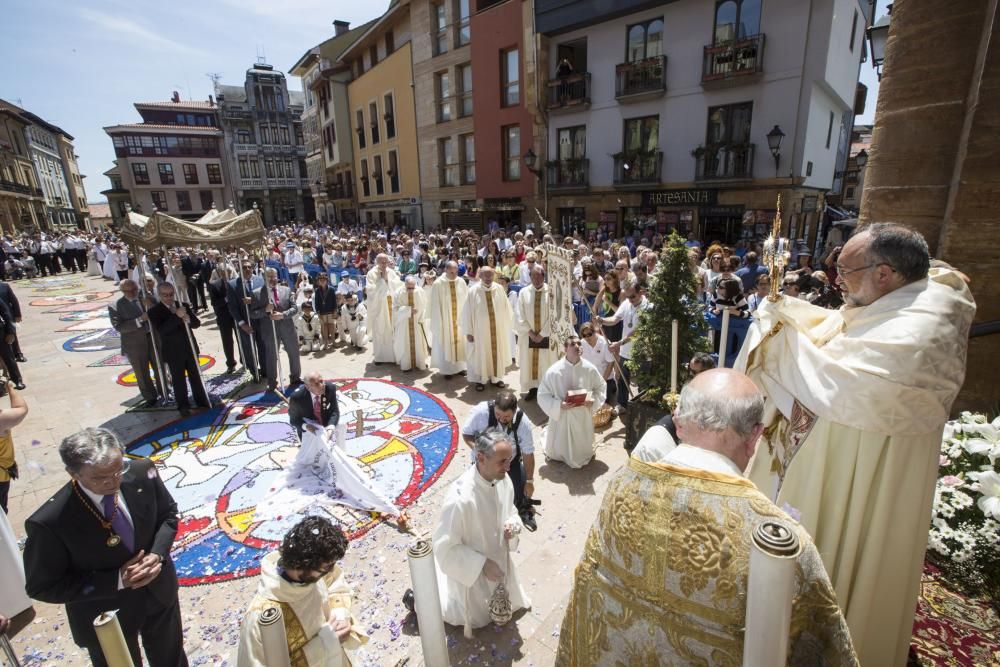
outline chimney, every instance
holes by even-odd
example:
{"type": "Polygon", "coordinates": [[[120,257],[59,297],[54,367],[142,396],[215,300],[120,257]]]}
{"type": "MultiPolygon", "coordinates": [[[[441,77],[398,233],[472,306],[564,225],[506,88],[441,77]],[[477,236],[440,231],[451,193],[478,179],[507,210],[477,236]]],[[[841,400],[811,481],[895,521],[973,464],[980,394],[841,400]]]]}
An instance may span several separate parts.
{"type": "Polygon", "coordinates": [[[174,90],[171,99],[172,103],[180,103],[180,99],[179,92],[174,90]]]}
{"type": "Polygon", "coordinates": [[[349,31],[350,27],[350,22],[345,21],[341,20],[335,20],[333,24],[335,28],[335,35],[339,36],[349,31]]]}
{"type": "Polygon", "coordinates": [[[209,95],[208,98],[209,104],[214,107],[215,105],[215,101],[213,95],[209,95]]]}

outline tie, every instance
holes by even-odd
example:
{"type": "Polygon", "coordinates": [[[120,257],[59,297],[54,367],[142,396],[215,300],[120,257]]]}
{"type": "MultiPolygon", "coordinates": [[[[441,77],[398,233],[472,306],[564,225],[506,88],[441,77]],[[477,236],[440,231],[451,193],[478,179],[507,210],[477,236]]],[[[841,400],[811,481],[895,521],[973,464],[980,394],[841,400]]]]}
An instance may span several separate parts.
{"type": "Polygon", "coordinates": [[[110,519],[113,531],[121,538],[123,544],[130,552],[134,552],[134,532],[132,526],[121,510],[115,511],[115,494],[104,495],[102,500],[105,517],[110,519]]]}
{"type": "Polygon", "coordinates": [[[276,287],[273,288],[274,305],[278,307],[279,299],[278,292],[276,287]]]}
{"type": "Polygon", "coordinates": [[[315,417],[318,422],[322,424],[321,400],[319,396],[313,396],[313,408],[315,417]]]}

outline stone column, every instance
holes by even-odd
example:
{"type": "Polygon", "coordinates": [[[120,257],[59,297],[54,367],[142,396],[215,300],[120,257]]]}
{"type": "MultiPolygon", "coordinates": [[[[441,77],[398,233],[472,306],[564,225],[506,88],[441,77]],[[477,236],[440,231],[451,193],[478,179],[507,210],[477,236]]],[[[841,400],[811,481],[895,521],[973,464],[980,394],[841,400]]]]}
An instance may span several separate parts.
{"type": "MultiPolygon", "coordinates": [[[[1000,319],[1000,167],[996,157],[1000,152],[1000,44],[991,38],[998,21],[997,0],[954,3],[949,0],[900,0],[894,3],[861,207],[860,222],[897,222],[919,230],[926,238],[933,256],[948,262],[969,276],[978,307],[976,322],[1000,319]]],[[[993,370],[1000,355],[1000,334],[970,340],[966,382],[953,410],[989,410],[1000,398],[1000,385],[993,370]]]]}

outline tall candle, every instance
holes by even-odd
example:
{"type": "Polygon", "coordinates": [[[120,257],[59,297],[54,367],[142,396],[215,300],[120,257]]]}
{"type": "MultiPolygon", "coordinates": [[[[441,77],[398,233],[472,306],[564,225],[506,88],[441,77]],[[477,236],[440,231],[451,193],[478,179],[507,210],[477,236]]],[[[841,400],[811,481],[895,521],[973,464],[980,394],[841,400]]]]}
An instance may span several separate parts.
{"type": "Polygon", "coordinates": [[[677,320],[672,320],[671,339],[671,386],[670,390],[672,394],[677,394],[678,363],[679,345],[678,340],[679,324],[677,320]]]}
{"type": "Polygon", "coordinates": [[[727,307],[723,312],[722,319],[722,326],[720,334],[719,359],[719,367],[726,367],[726,357],[728,338],[728,334],[730,313],[727,307]]]}

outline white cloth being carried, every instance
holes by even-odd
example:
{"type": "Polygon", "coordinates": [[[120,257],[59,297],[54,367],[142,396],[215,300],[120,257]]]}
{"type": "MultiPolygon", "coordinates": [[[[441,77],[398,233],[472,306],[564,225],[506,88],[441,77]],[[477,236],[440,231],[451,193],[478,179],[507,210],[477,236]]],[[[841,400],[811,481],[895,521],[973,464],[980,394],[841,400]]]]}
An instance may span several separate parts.
{"type": "Polygon", "coordinates": [[[31,607],[32,603],[25,593],[25,576],[22,557],[18,546],[16,537],[5,513],[0,508],[0,614],[9,618],[31,607]]]}
{"type": "Polygon", "coordinates": [[[443,502],[440,522],[434,536],[434,547],[443,617],[447,623],[465,627],[465,636],[471,636],[471,629],[483,627],[491,622],[488,603],[496,587],[481,571],[489,558],[506,573],[505,582],[513,612],[530,607],[530,601],[519,580],[517,570],[508,553],[517,549],[517,538],[504,540],[504,526],[523,527],[514,504],[514,489],[508,475],[494,483],[486,481],[473,464],[449,488],[443,502]]]}
{"type": "MultiPolygon", "coordinates": [[[[320,502],[333,502],[364,511],[372,511],[396,517],[401,512],[375,485],[354,459],[345,453],[342,443],[346,441],[346,425],[342,423],[336,428],[321,429],[319,434],[312,433],[308,428],[303,430],[300,451],[294,462],[276,478],[273,484],[274,491],[257,505],[255,520],[274,520],[281,516],[290,516],[320,502]]],[[[319,426],[308,418],[305,424],[319,426]]]]}
{"type": "Polygon", "coordinates": [[[594,434],[593,415],[604,402],[606,391],[606,382],[593,364],[581,358],[575,365],[563,357],[548,369],[539,388],[537,397],[539,405],[549,418],[545,436],[545,454],[548,458],[562,462],[573,468],[581,468],[594,457],[594,434]],[[587,390],[593,402],[591,406],[579,406],[566,409],[562,405],[570,390],[587,390]]]}

